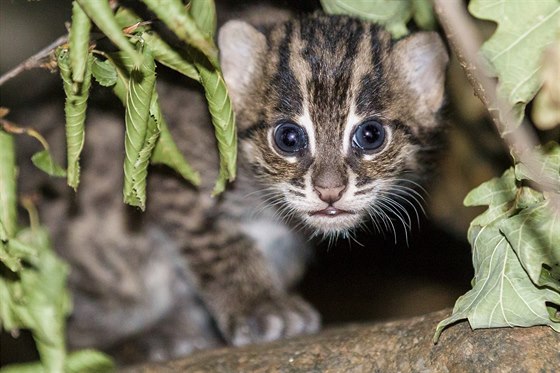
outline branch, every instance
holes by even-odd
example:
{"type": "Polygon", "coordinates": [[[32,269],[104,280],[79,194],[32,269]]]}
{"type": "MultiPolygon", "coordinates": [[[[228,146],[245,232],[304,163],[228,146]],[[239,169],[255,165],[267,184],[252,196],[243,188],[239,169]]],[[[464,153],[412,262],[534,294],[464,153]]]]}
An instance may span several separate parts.
{"type": "Polygon", "coordinates": [[[236,348],[227,348],[198,352],[189,357],[170,361],[130,367],[120,370],[124,373],[135,372],[290,372],[294,373],[313,372],[470,372],[522,371],[526,372],[555,371],[557,367],[560,334],[547,327],[541,326],[529,328],[503,328],[472,331],[467,322],[461,322],[446,332],[436,346],[432,342],[435,325],[452,311],[445,310],[418,317],[383,323],[356,325],[327,329],[315,335],[236,348]]]}
{"type": "Polygon", "coordinates": [[[518,127],[514,126],[515,121],[511,113],[511,109],[497,94],[497,81],[490,78],[488,73],[478,57],[482,39],[476,27],[466,12],[462,1],[456,0],[434,0],[434,8],[440,23],[444,30],[451,47],[464,71],[469,82],[474,89],[475,95],[482,101],[499,133],[508,146],[514,158],[526,165],[533,181],[532,186],[537,190],[550,193],[550,199],[554,208],[560,214],[560,198],[558,194],[560,187],[558,181],[548,178],[537,170],[542,170],[542,163],[534,152],[535,147],[539,144],[535,133],[525,119],[518,127]]]}
{"type": "Polygon", "coordinates": [[[15,67],[11,70],[7,72],[0,77],[0,87],[6,82],[11,79],[23,72],[34,68],[45,67],[44,59],[49,58],[52,52],[59,46],[65,44],[68,40],[68,35],[63,35],[37,53],[15,67]]]}

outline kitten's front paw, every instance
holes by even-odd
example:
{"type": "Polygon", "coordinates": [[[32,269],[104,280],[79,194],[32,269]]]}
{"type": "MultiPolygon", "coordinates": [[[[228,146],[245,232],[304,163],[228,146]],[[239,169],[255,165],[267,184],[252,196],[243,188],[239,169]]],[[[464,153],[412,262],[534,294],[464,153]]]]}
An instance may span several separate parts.
{"type": "Polygon", "coordinates": [[[239,346],[259,342],[271,341],[303,334],[309,334],[317,331],[320,327],[320,315],[315,309],[298,296],[291,295],[273,298],[258,304],[247,312],[239,315],[231,315],[228,325],[225,331],[227,335],[225,337],[232,345],[239,346]]]}

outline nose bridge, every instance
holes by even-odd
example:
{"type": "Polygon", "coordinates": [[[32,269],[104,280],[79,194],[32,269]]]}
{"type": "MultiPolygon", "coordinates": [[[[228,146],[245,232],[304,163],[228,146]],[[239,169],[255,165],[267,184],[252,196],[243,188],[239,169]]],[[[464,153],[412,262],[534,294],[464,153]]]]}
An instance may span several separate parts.
{"type": "Polygon", "coordinates": [[[314,186],[324,188],[335,188],[343,186],[346,186],[348,178],[347,171],[342,158],[340,154],[337,154],[337,151],[331,151],[322,153],[317,154],[316,161],[313,167],[312,176],[312,182],[314,186]]]}

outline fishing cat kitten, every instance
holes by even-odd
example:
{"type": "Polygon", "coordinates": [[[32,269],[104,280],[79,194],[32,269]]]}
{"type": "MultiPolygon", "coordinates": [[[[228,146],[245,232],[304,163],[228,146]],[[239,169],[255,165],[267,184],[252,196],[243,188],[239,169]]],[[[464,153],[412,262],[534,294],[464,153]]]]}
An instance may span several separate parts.
{"type": "Polygon", "coordinates": [[[71,277],[76,307],[68,329],[72,345],[109,347],[135,334],[151,335],[142,346],[152,359],[175,356],[225,341],[236,346],[317,331],[321,322],[318,313],[301,298],[286,290],[302,273],[310,234],[332,236],[348,233],[384,209],[403,209],[396,202],[401,196],[415,199],[411,181],[419,180],[427,173],[441,126],[438,113],[443,101],[444,71],[449,57],[436,33],[417,33],[395,42],[380,27],[349,17],[312,14],[260,29],[241,21],[228,21],[219,32],[222,69],[236,110],[240,149],[238,178],[225,194],[216,199],[209,196],[217,173],[218,160],[207,112],[199,109],[203,100],[199,92],[169,85],[159,86],[165,113],[176,141],[188,160],[203,174],[203,185],[197,190],[167,170],[153,168],[149,180],[147,213],[140,214],[122,205],[120,159],[106,159],[122,153],[122,130],[108,113],[90,114],[81,186],[71,208],[72,218],[64,221],[60,217],[69,206],[59,203],[44,212],[55,233],[57,247],[74,268],[71,277]]]}

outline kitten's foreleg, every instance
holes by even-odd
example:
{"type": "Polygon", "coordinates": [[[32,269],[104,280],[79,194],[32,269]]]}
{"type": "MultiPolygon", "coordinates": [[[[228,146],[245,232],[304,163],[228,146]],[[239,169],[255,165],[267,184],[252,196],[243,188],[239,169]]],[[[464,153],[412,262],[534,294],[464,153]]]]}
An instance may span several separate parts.
{"type": "Polygon", "coordinates": [[[320,326],[320,315],[308,304],[298,296],[289,294],[283,289],[282,282],[277,273],[271,269],[262,251],[257,248],[254,241],[242,233],[241,228],[231,221],[216,221],[214,229],[193,239],[184,251],[191,270],[197,280],[200,293],[227,341],[234,345],[243,345],[256,342],[276,340],[280,338],[315,332],[320,326]]]}

